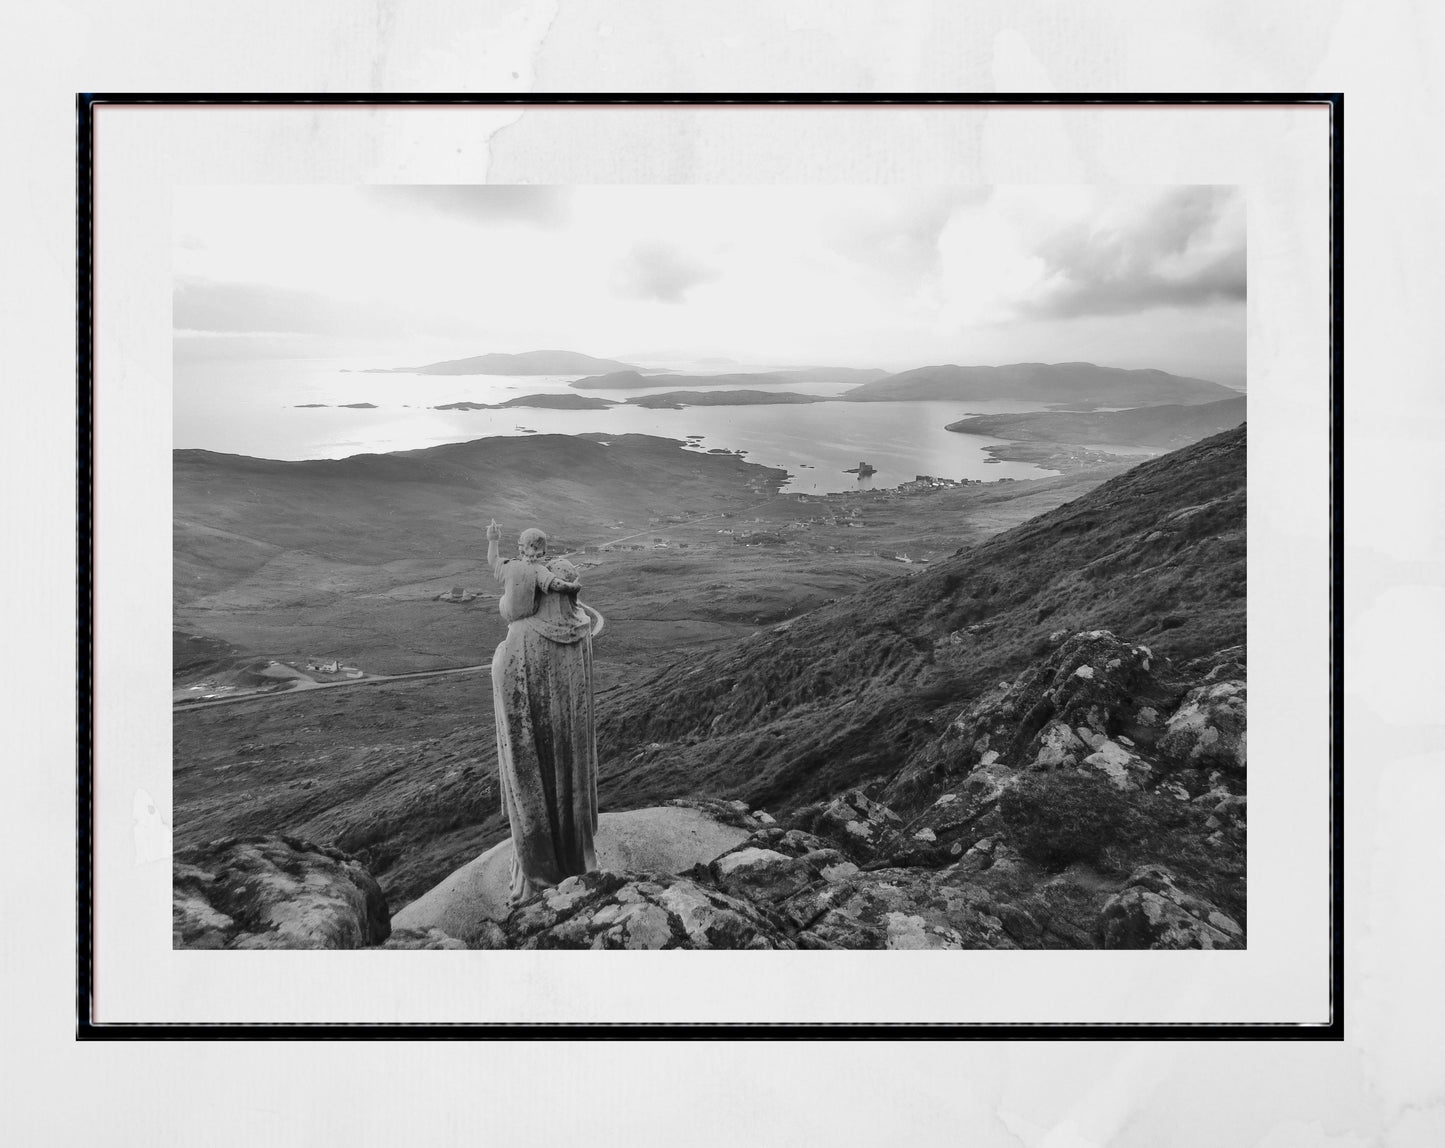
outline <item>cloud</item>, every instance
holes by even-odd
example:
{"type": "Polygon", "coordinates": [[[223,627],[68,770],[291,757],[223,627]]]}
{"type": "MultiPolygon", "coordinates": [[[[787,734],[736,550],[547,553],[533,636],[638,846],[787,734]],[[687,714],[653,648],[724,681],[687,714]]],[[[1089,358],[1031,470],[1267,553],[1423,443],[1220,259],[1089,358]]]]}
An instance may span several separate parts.
{"type": "Polygon", "coordinates": [[[1242,206],[1231,188],[1188,187],[1174,190],[1146,205],[1134,204],[1100,218],[1074,222],[1054,232],[1036,245],[1034,253],[1045,263],[1042,279],[1018,307],[1021,315],[1035,318],[1069,318],[1130,313],[1163,306],[1190,307],[1221,301],[1242,301],[1246,294],[1246,268],[1242,206]]]}
{"type": "Polygon", "coordinates": [[[881,271],[914,286],[938,270],[940,263],[940,238],[957,208],[982,206],[992,193],[989,187],[974,188],[932,188],[899,196],[896,192],[862,212],[840,221],[833,229],[830,240],[835,249],[873,274],[881,271]]]}
{"type": "Polygon", "coordinates": [[[383,331],[395,331],[399,325],[395,308],[376,302],[355,302],[319,292],[269,285],[220,282],[198,279],[178,279],[173,294],[173,328],[178,331],[226,333],[317,334],[348,336],[371,336],[383,331]]]}
{"type": "Polygon", "coordinates": [[[626,298],[675,304],[684,303],[688,290],[719,277],[717,270],[671,244],[655,240],[637,241],[614,268],[612,282],[614,293],[626,298]]]}
{"type": "Polygon", "coordinates": [[[564,226],[569,218],[569,198],[567,189],[553,186],[521,185],[378,185],[365,188],[363,193],[373,202],[382,206],[422,214],[440,215],[480,225],[519,223],[552,229],[564,226]]]}

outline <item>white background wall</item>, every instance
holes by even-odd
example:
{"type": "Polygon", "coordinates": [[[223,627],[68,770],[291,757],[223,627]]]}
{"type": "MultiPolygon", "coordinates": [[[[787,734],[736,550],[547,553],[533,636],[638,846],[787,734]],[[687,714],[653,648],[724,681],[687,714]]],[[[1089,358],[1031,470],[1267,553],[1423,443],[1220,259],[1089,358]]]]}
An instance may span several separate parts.
{"type": "MultiPolygon", "coordinates": [[[[0,351],[10,444],[3,457],[9,650],[3,681],[8,777],[3,949],[6,1123],[25,1143],[186,1144],[438,1143],[583,1137],[600,1142],[821,1140],[850,1144],[924,1134],[972,1144],[1416,1145],[1445,1142],[1438,872],[1445,855],[1436,826],[1445,799],[1437,638],[1445,612],[1439,501],[1445,416],[1435,392],[1441,353],[1442,239],[1439,65],[1445,60],[1445,21],[1437,6],[1389,2],[1056,5],[1008,3],[521,3],[254,3],[217,11],[159,1],[39,5],[0,16],[5,254],[0,285],[0,351]],[[1347,1040],[1343,1045],[929,1044],[684,1045],[463,1044],[74,1045],[73,1040],[73,545],[73,96],[77,90],[138,91],[1345,91],[1347,103],[1347,455],[1349,462],[1346,637],[1348,737],[1347,1040]]],[[[526,135],[504,127],[489,142],[496,163],[506,162],[526,135]]],[[[142,550],[133,559],[169,582],[164,555],[142,550]]],[[[677,179],[690,179],[687,148],[677,145],[677,179]]]]}

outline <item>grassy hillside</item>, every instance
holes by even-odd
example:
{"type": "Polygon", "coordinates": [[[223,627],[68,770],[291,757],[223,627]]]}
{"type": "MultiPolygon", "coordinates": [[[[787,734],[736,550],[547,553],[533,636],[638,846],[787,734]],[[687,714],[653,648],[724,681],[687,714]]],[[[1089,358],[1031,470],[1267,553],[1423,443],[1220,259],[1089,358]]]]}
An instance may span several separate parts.
{"type": "Polygon", "coordinates": [[[686,450],[676,441],[640,435],[540,436],[485,439],[393,454],[291,463],[184,450],[174,453],[173,591],[176,629],[221,640],[254,655],[273,658],[338,657],[369,672],[392,673],[474,663],[495,622],[494,584],[485,564],[485,525],[494,516],[511,535],[532,524],[544,528],[560,550],[645,532],[654,519],[699,517],[740,510],[768,497],[785,473],[733,457],[686,450]],[[483,595],[470,605],[438,605],[434,597],[458,585],[483,595]]]}
{"type": "Polygon", "coordinates": [[[647,522],[649,515],[711,511],[775,487],[785,472],[751,465],[735,457],[685,452],[677,442],[648,435],[592,435],[489,438],[385,455],[359,455],[339,460],[276,461],[195,450],[175,451],[173,461],[175,596],[182,603],[229,586],[286,554],[302,554],[346,565],[376,567],[391,561],[474,557],[486,549],[482,531],[491,516],[517,530],[536,523],[562,542],[626,516],[647,522]]]}

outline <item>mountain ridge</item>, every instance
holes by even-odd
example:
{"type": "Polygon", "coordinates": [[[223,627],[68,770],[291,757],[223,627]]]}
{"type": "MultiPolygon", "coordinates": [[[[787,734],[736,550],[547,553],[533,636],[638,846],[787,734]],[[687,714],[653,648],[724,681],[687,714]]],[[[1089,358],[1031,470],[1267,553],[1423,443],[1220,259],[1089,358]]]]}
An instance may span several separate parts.
{"type": "Polygon", "coordinates": [[[997,366],[930,365],[902,372],[853,388],[842,397],[850,401],[949,400],[979,400],[1002,399],[1089,404],[1104,406],[1139,406],[1172,402],[1192,404],[1237,397],[1238,391],[1207,380],[1178,376],[1154,369],[1111,368],[1085,362],[1060,363],[1020,363],[997,366]]]}
{"type": "Polygon", "coordinates": [[[440,361],[415,367],[373,368],[366,373],[407,373],[437,375],[524,375],[579,374],[596,371],[638,370],[631,364],[565,350],[537,350],[518,353],[490,353],[458,359],[440,361]]]}

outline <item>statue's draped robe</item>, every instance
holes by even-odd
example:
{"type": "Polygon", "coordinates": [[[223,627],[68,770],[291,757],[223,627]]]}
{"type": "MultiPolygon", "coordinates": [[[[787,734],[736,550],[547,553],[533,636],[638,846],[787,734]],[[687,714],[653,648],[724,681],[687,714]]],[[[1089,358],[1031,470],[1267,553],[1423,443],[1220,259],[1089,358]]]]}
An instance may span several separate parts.
{"type": "Polygon", "coordinates": [[[576,605],[575,597],[549,589],[558,576],[537,560],[516,559],[496,562],[493,570],[505,588],[499,607],[509,626],[507,636],[494,655],[492,674],[501,798],[510,824],[513,848],[510,895],[515,903],[572,875],[595,870],[594,837],[597,825],[597,762],[593,712],[591,618],[576,605]]]}

